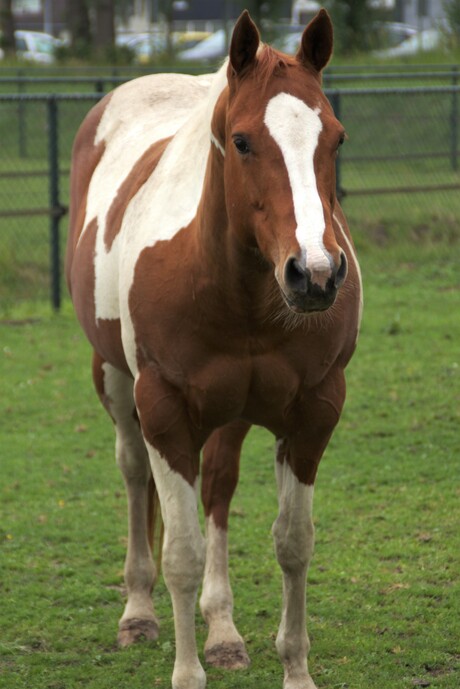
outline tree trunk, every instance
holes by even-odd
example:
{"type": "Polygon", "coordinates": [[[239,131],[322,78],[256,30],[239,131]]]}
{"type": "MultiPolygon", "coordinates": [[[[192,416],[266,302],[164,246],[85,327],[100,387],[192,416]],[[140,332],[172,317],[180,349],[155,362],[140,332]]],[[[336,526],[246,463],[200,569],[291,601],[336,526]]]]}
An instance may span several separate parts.
{"type": "Polygon", "coordinates": [[[82,52],[91,48],[91,31],[89,13],[86,0],[71,0],[68,4],[68,24],[71,36],[71,44],[74,51],[78,52],[82,52]]]}
{"type": "Polygon", "coordinates": [[[99,51],[103,51],[113,46],[115,42],[115,15],[114,0],[97,0],[96,4],[95,23],[95,48],[99,51]]]}
{"type": "Polygon", "coordinates": [[[14,37],[15,25],[12,10],[12,0],[0,0],[0,31],[2,35],[1,46],[6,56],[15,56],[15,35],[14,37]]]}

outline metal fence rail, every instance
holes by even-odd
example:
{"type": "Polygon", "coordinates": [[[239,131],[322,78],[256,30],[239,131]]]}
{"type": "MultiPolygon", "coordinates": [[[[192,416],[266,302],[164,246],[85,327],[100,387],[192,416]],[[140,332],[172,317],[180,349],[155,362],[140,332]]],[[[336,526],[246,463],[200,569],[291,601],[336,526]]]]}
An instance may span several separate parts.
{"type": "MultiPolygon", "coordinates": [[[[382,106],[377,111],[386,116],[388,121],[395,120],[399,131],[398,141],[391,147],[386,142],[379,152],[373,147],[372,162],[376,163],[443,159],[450,162],[445,167],[457,173],[459,166],[459,102],[460,86],[442,86],[398,88],[348,89],[325,89],[338,118],[355,129],[362,116],[366,100],[377,98],[382,106]],[[433,119],[431,131],[428,126],[423,127],[423,133],[427,138],[416,147],[407,129],[422,118],[426,122],[433,119]],[[430,102],[430,112],[425,112],[415,105],[416,112],[403,106],[408,103],[424,105],[423,100],[430,102]],[[436,120],[432,113],[437,102],[440,113],[436,120]],[[346,106],[352,113],[345,112],[346,106]]],[[[374,187],[354,188],[346,189],[339,185],[339,195],[342,199],[347,195],[367,195],[389,193],[408,193],[460,189],[460,180],[453,178],[449,181],[442,182],[435,178],[431,183],[394,184],[394,179],[390,185],[374,187]]],[[[369,154],[365,149],[356,147],[356,153],[346,154],[338,159],[338,177],[341,181],[343,177],[342,169],[348,165],[369,162],[369,154]]],[[[386,137],[387,132],[383,131],[381,136],[386,137]]]]}
{"type": "MultiPolygon", "coordinates": [[[[460,146],[460,85],[404,88],[330,89],[326,91],[336,113],[347,129],[348,139],[337,162],[337,187],[348,216],[356,222],[374,223],[391,222],[397,217],[407,217],[408,228],[426,215],[450,221],[460,218],[460,177],[459,168],[460,146]]],[[[0,313],[20,299],[42,298],[48,293],[56,310],[61,305],[61,242],[69,198],[68,181],[72,142],[79,125],[86,113],[103,95],[95,92],[71,94],[0,94],[0,132],[3,153],[0,158],[0,313]]]]}
{"type": "MultiPolygon", "coordinates": [[[[15,88],[16,92],[20,94],[43,91],[43,87],[51,87],[53,91],[65,88],[66,93],[76,91],[80,86],[88,87],[91,92],[104,93],[122,83],[143,74],[156,73],[155,69],[142,71],[138,74],[113,72],[106,74],[89,75],[85,74],[54,75],[41,72],[37,75],[32,75],[25,73],[18,73],[14,75],[0,75],[0,90],[15,88]]],[[[403,71],[396,70],[384,71],[337,71],[327,70],[322,80],[326,89],[348,87],[352,85],[367,88],[374,84],[384,85],[393,82],[392,86],[396,87],[402,83],[422,81],[426,83],[432,82],[441,85],[458,85],[460,80],[460,68],[456,65],[441,69],[435,69],[403,71]]],[[[191,74],[203,73],[205,69],[186,66],[184,71],[191,74]]],[[[175,72],[178,68],[172,67],[162,67],[161,72],[175,72]]]]}

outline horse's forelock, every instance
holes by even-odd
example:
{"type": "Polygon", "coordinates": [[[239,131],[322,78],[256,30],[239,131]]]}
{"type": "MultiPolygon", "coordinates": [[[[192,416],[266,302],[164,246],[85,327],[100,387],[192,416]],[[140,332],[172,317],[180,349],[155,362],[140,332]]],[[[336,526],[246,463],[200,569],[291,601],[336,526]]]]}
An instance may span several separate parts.
{"type": "Polygon", "coordinates": [[[263,44],[260,48],[257,54],[257,59],[255,69],[255,76],[261,88],[264,89],[267,87],[269,81],[274,77],[278,77],[283,75],[288,65],[289,57],[278,52],[270,46],[263,44]]]}
{"type": "MultiPolygon", "coordinates": [[[[243,82],[246,78],[251,77],[255,79],[259,88],[265,90],[270,80],[274,77],[282,76],[285,72],[285,70],[290,63],[294,63],[294,59],[277,51],[270,46],[265,44],[260,44],[255,60],[251,67],[238,74],[238,80],[243,82]]],[[[229,65],[227,57],[225,65],[229,65]]]]}

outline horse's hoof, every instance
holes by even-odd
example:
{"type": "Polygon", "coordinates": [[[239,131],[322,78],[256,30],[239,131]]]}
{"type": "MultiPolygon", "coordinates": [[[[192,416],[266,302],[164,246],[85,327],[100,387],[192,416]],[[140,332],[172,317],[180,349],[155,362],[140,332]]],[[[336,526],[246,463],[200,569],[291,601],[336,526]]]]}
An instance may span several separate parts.
{"type": "Polygon", "coordinates": [[[294,678],[286,678],[283,685],[283,689],[317,689],[316,685],[313,681],[309,674],[303,678],[298,676],[294,678]]]}
{"type": "Polygon", "coordinates": [[[205,649],[205,659],[206,663],[214,667],[234,670],[247,668],[250,664],[250,659],[242,642],[233,642],[231,643],[225,643],[217,644],[208,649],[205,649]]]}
{"type": "Polygon", "coordinates": [[[120,623],[118,635],[118,643],[120,647],[126,647],[142,640],[155,641],[159,635],[159,625],[153,620],[147,620],[133,618],[124,621],[120,623]]]}

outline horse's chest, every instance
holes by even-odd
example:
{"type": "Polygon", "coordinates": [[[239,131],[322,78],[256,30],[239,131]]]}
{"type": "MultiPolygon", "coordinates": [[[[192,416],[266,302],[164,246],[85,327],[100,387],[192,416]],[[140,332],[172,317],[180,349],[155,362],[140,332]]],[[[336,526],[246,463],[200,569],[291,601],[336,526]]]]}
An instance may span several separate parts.
{"type": "Polygon", "coordinates": [[[282,356],[265,355],[261,357],[221,358],[209,363],[194,375],[187,385],[187,399],[192,418],[206,428],[222,425],[235,418],[244,418],[253,423],[270,427],[279,427],[295,400],[302,385],[302,378],[298,371],[282,356]]]}
{"type": "Polygon", "coordinates": [[[263,356],[255,357],[252,362],[251,381],[245,407],[244,416],[249,417],[253,422],[269,425],[285,417],[289,408],[295,401],[302,383],[302,379],[300,371],[284,357],[280,355],[267,354],[263,356]]]}

